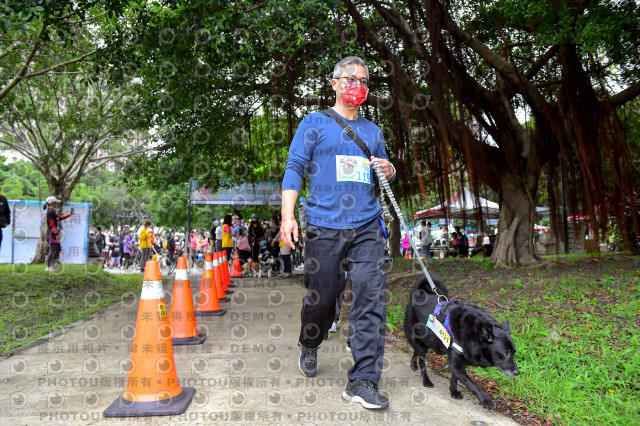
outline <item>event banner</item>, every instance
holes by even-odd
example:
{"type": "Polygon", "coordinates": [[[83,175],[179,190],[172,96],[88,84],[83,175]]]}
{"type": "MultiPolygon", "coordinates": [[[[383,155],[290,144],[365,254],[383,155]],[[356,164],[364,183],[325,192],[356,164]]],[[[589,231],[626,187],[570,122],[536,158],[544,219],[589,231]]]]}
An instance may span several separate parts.
{"type": "MultiPolygon", "coordinates": [[[[43,209],[44,203],[39,201],[24,201],[8,200],[11,212],[11,224],[2,230],[3,234],[3,240],[0,249],[0,263],[29,263],[33,260],[39,236],[40,225],[46,217],[46,210],[43,209]]],[[[74,214],[65,220],[60,221],[61,233],[61,243],[62,251],[60,257],[61,264],[83,264],[87,262],[88,248],[88,234],[91,217],[92,203],[67,202],[63,210],[63,214],[67,214],[74,207],[74,214]]]]}
{"type": "Polygon", "coordinates": [[[195,188],[191,194],[191,202],[195,205],[229,205],[240,209],[245,206],[252,205],[281,206],[281,189],[280,182],[274,181],[261,181],[254,184],[250,182],[246,182],[240,185],[229,188],[220,188],[214,194],[209,189],[199,187],[196,182],[195,188]]]}

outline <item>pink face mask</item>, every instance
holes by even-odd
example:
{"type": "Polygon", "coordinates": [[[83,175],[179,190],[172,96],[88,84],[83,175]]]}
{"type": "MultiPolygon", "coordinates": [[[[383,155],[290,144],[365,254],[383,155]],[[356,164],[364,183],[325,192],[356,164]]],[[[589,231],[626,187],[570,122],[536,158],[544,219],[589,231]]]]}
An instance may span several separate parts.
{"type": "Polygon", "coordinates": [[[366,99],[368,94],[368,88],[357,83],[352,83],[350,84],[346,84],[343,92],[341,95],[341,100],[346,104],[350,106],[357,107],[361,105],[366,99]]]}

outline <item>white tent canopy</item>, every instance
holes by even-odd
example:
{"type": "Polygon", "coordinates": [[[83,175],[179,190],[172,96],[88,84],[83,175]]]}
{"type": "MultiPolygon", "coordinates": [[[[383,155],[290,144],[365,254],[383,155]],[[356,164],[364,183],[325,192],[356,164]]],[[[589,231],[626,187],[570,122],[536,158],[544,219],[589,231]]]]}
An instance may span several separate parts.
{"type": "Polygon", "coordinates": [[[469,189],[464,188],[459,190],[448,200],[443,203],[429,209],[420,211],[414,214],[414,220],[418,220],[430,218],[460,219],[465,218],[473,218],[480,209],[483,219],[497,219],[499,216],[499,204],[488,200],[481,197],[477,197],[478,204],[476,204],[476,198],[469,189]]]}

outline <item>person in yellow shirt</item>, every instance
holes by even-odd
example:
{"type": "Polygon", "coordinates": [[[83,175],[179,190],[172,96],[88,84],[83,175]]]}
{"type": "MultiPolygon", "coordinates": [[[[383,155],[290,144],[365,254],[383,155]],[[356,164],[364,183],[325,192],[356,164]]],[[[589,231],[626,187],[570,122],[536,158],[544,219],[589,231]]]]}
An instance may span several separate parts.
{"type": "Polygon", "coordinates": [[[222,249],[227,253],[227,259],[231,259],[231,254],[233,250],[234,246],[233,237],[233,232],[232,217],[230,214],[226,214],[223,221],[222,244],[222,249]]]}
{"type": "Polygon", "coordinates": [[[144,273],[146,261],[151,259],[150,252],[151,254],[152,241],[151,243],[152,231],[150,228],[153,223],[147,219],[140,233],[139,242],[139,247],[142,251],[141,266],[141,272],[144,273]]]}

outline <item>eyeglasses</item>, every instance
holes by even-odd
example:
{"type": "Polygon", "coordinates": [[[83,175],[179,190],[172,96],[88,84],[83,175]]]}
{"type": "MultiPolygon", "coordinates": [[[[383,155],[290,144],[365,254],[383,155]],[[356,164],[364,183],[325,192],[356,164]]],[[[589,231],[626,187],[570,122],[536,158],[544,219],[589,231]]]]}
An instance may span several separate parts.
{"type": "Polygon", "coordinates": [[[350,76],[346,76],[348,77],[340,77],[337,79],[347,79],[347,83],[349,84],[353,84],[358,83],[363,86],[366,87],[368,87],[369,81],[366,79],[358,79],[354,77],[350,76]]]}

